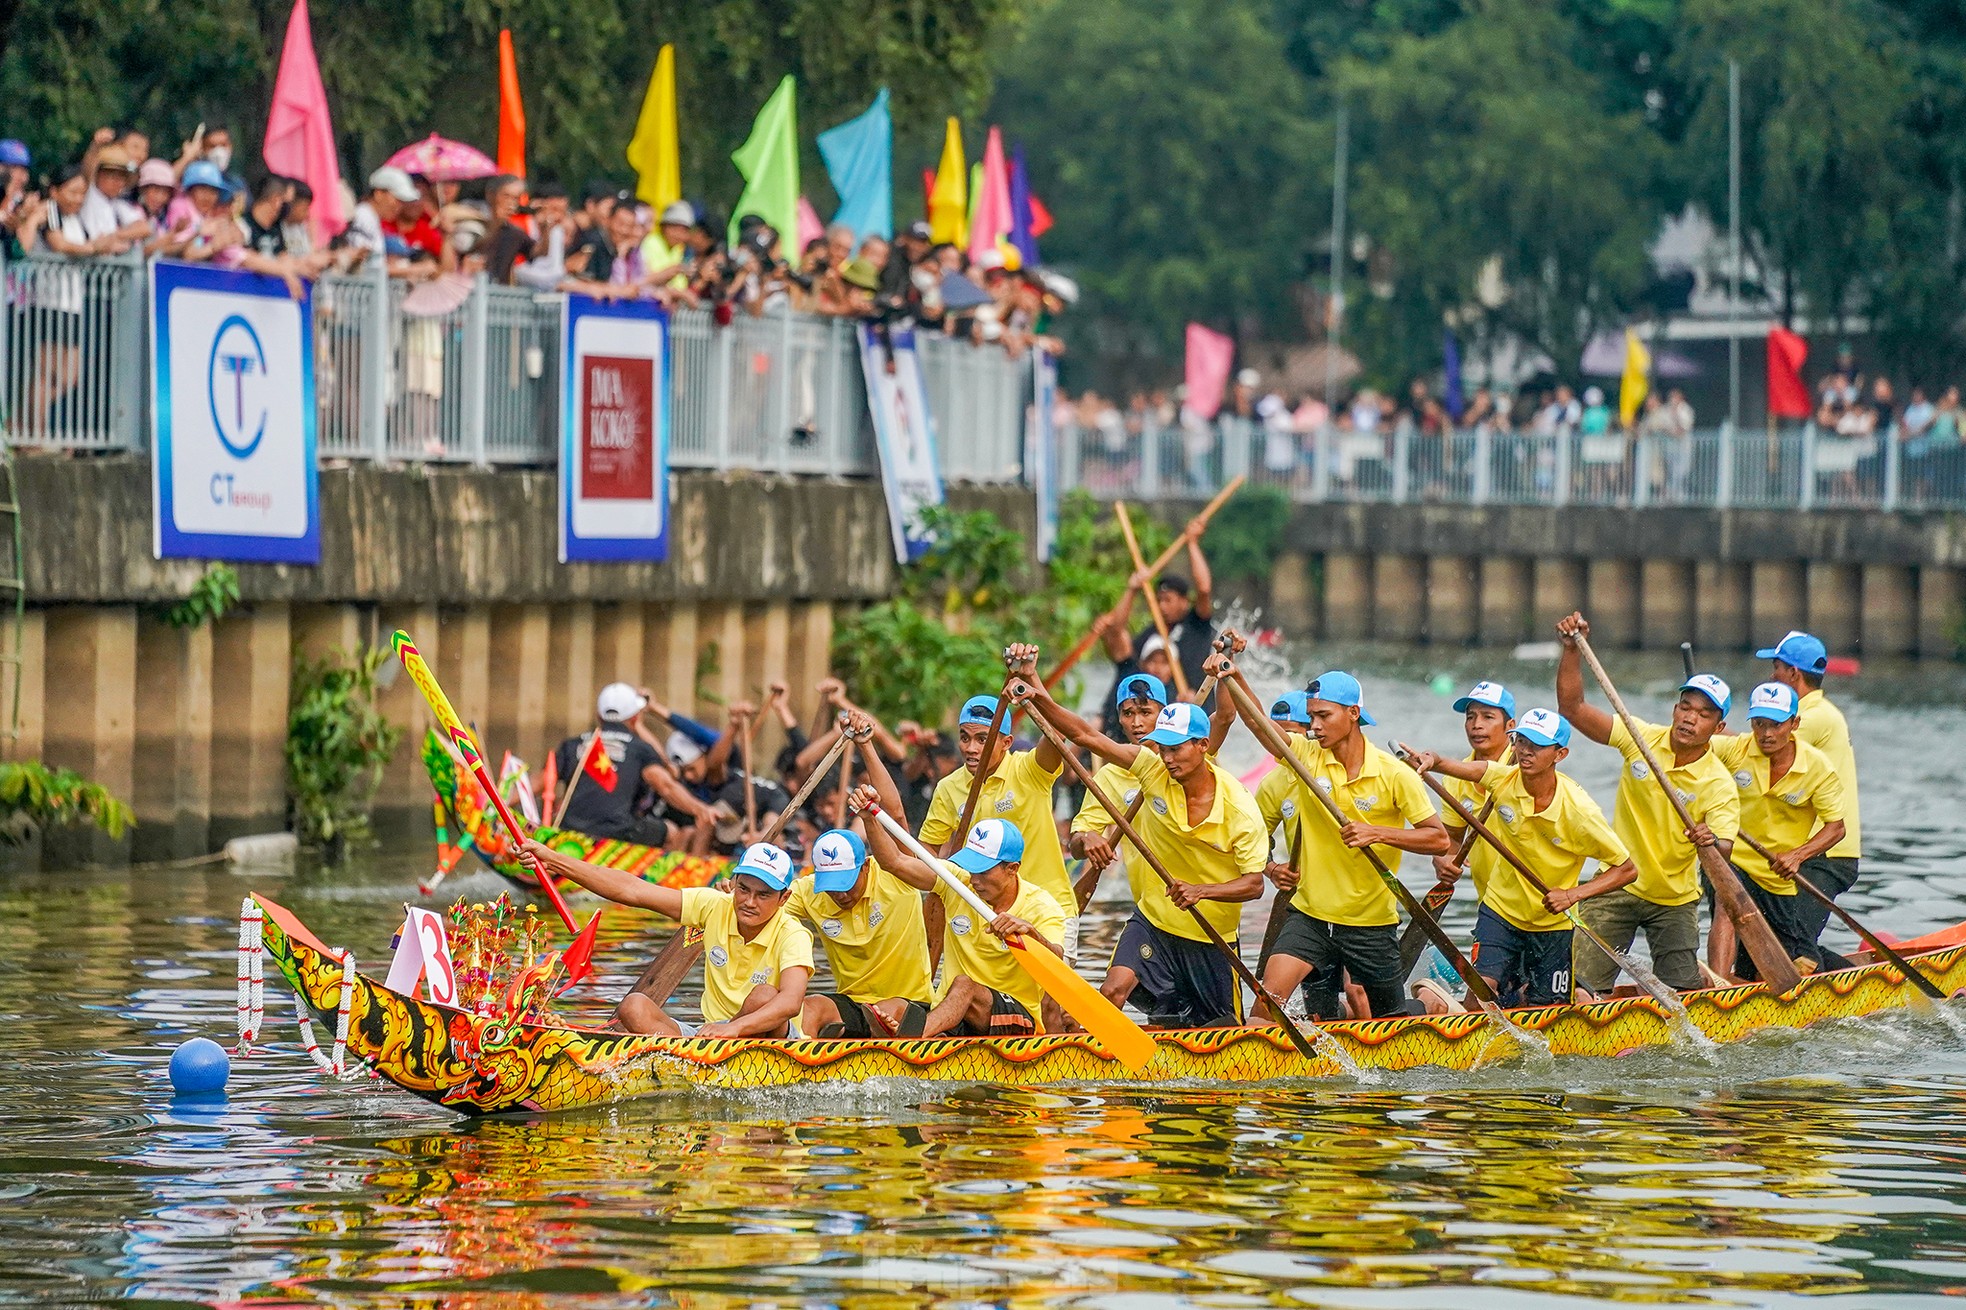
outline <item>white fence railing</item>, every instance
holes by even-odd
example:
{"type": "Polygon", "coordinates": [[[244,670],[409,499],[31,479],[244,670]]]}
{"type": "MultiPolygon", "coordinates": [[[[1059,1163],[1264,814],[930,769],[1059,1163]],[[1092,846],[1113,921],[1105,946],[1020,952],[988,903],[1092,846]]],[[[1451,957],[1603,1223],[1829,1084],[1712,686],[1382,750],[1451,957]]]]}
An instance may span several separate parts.
{"type": "Polygon", "coordinates": [[[1657,435],[1534,435],[1480,430],[1431,435],[1406,424],[1370,434],[1329,428],[1309,433],[1267,429],[1256,421],[1226,417],[1203,427],[1135,421],[1089,429],[1071,424],[1061,429],[1060,476],[1064,488],[1083,487],[1101,497],[1204,499],[1238,473],[1257,485],[1278,485],[1299,501],[1723,508],[1860,508],[1885,509],[1966,508],[1966,446],[1954,432],[1908,438],[1897,426],[1860,438],[1824,432],[1812,423],[1755,431],[1704,429],[1679,438],[1657,435]]]}
{"type": "MultiPolygon", "coordinates": [[[[318,446],[320,458],[550,465],[555,462],[559,426],[561,297],[476,281],[455,307],[429,316],[404,312],[407,288],[376,267],[356,276],[323,276],[313,288],[318,446]]],[[[683,310],[672,316],[671,463],[678,468],[741,469],[835,476],[872,476],[878,468],[853,322],[778,311],[717,326],[707,311],[683,310]]],[[[71,259],[38,256],[0,265],[6,312],[0,318],[0,437],[17,446],[96,451],[142,450],[148,447],[147,278],[140,256],[71,259]]],[[[1020,475],[1029,367],[998,350],[925,334],[919,338],[944,476],[955,481],[1015,481],[1020,475]]]]}

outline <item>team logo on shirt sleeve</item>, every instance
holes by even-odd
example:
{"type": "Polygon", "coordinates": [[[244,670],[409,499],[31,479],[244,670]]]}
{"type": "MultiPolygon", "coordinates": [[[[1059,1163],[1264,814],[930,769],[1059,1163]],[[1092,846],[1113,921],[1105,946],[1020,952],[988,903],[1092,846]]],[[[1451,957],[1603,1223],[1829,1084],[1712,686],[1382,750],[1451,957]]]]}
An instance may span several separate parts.
{"type": "Polygon", "coordinates": [[[1289,819],[1293,818],[1297,812],[1297,807],[1294,800],[1285,800],[1280,807],[1281,816],[1285,819],[1289,819]]]}
{"type": "Polygon", "coordinates": [[[707,958],[712,966],[720,968],[724,967],[728,964],[729,958],[728,952],[723,945],[714,946],[709,950],[707,958]]]}
{"type": "Polygon", "coordinates": [[[1738,787],[1744,790],[1750,788],[1753,780],[1751,772],[1745,768],[1734,773],[1733,778],[1738,787]]]}
{"type": "Polygon", "coordinates": [[[1497,812],[1505,824],[1513,826],[1516,821],[1517,815],[1515,810],[1511,805],[1504,804],[1497,807],[1497,812]]]}
{"type": "Polygon", "coordinates": [[[843,930],[842,922],[836,918],[829,918],[822,921],[819,926],[822,933],[829,938],[838,938],[843,930]]]}
{"type": "Polygon", "coordinates": [[[1649,776],[1650,770],[1642,759],[1632,759],[1629,765],[1631,776],[1635,779],[1643,780],[1649,776]]]}
{"type": "Polygon", "coordinates": [[[969,935],[973,925],[971,918],[966,914],[959,914],[952,917],[949,921],[949,927],[958,935],[969,935]]]}
{"type": "Polygon", "coordinates": [[[1165,799],[1158,797],[1154,797],[1151,802],[1152,807],[1157,815],[1166,816],[1169,812],[1169,807],[1165,799]]]}

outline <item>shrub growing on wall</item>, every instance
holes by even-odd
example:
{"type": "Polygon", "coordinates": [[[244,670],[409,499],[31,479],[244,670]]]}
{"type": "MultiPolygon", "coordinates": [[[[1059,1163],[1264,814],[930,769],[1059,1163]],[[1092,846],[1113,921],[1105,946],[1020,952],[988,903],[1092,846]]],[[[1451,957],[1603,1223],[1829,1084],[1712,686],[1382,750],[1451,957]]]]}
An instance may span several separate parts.
{"type": "Polygon", "coordinates": [[[359,647],[352,657],[338,650],[319,662],[297,657],[291,686],[289,723],[285,748],[288,788],[296,833],[304,843],[324,848],[330,860],[338,859],[349,841],[366,839],[370,830],[370,806],[386,766],[403,734],[403,728],[389,723],[376,708],[376,671],[389,654],[386,650],[359,647]]]}

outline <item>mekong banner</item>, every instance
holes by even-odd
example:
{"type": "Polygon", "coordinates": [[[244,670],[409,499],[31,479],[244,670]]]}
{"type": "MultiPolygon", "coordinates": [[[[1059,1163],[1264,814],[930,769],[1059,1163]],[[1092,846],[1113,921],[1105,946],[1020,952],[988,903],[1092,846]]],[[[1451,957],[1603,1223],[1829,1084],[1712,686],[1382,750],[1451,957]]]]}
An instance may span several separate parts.
{"type": "Polygon", "coordinates": [[[155,556],[318,565],[320,545],[312,309],[309,297],[294,299],[280,278],[160,260],[149,266],[151,301],[151,401],[153,492],[153,549],[155,556]]]}
{"type": "Polygon", "coordinates": [[[942,504],[944,497],[935,444],[935,433],[912,329],[862,323],[859,332],[863,371],[897,560],[905,564],[927,552],[933,540],[919,522],[922,508],[942,504]]]}
{"type": "Polygon", "coordinates": [[[670,341],[668,312],[652,301],[602,301],[574,293],[565,297],[562,315],[561,514],[559,561],[659,561],[666,558],[669,502],[670,341]]]}

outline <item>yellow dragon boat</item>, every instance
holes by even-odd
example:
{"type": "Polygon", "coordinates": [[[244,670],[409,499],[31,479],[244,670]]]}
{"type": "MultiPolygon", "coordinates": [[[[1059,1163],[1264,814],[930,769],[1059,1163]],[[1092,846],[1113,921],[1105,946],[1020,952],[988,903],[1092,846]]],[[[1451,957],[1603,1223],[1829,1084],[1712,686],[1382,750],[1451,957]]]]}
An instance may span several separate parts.
{"type": "MultiPolygon", "coordinates": [[[[293,914],[263,896],[253,897],[264,916],[263,947],[312,1016],[333,1023],[346,1002],[346,1054],[402,1089],[467,1115],[564,1111],[693,1088],[741,1089],[899,1079],[954,1083],[1055,1084],[1148,1084],[1178,1080],[1244,1082],[1339,1076],[1348,1072],[1336,1051],[1358,1068],[1395,1071],[1430,1066],[1463,1070],[1522,1055],[1527,1032],[1557,1056],[1610,1056],[1672,1043],[1688,1022],[1715,1043],[1736,1042],[1766,1029],[1798,1029],[1824,1020],[1854,1018],[1928,1003],[1895,967],[1881,961],[1808,977],[1793,993],[1777,997],[1759,983],[1685,993],[1683,1020],[1646,996],[1510,1010],[1505,1025],[1478,1013],[1334,1022],[1319,1025],[1324,1038],[1314,1059],[1299,1054],[1276,1027],[1225,1027],[1153,1031],[1158,1052],[1145,1068],[1132,1074],[1086,1035],[858,1040],[704,1039],[639,1035],[594,1028],[515,1022],[419,1000],[345,968],[343,954],[322,944],[293,914]]],[[[1901,947],[1918,970],[1950,997],[1966,989],[1966,924],[1901,947]]]]}

